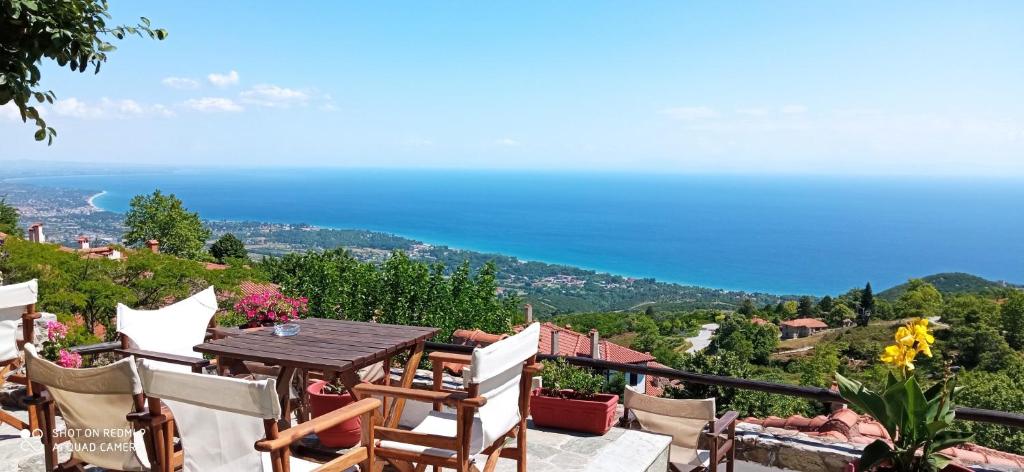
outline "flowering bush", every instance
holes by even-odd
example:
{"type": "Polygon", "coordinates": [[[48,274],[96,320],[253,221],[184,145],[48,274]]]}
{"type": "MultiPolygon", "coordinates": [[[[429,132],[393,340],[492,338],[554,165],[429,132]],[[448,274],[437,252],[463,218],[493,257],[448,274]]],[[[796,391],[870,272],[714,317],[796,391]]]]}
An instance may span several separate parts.
{"type": "Polygon", "coordinates": [[[67,339],[68,333],[68,326],[58,321],[48,321],[46,327],[47,340],[42,342],[42,351],[43,357],[52,361],[63,367],[72,368],[80,368],[82,365],[82,357],[79,353],[68,350],[69,344],[67,339]]]}
{"type": "Polygon", "coordinates": [[[246,296],[237,302],[234,306],[234,310],[245,317],[251,323],[259,324],[268,323],[283,323],[299,319],[308,312],[308,301],[306,297],[294,298],[288,297],[278,292],[267,291],[246,296]]]}
{"type": "Polygon", "coordinates": [[[885,347],[879,359],[891,367],[883,392],[877,393],[866,388],[859,382],[848,379],[837,373],[836,378],[843,398],[871,415],[885,427],[892,439],[892,444],[880,439],[868,445],[864,450],[857,466],[857,472],[876,469],[906,472],[920,472],[942,470],[951,460],[939,452],[968,441],[974,435],[949,429],[955,418],[954,398],[957,391],[955,376],[948,373],[942,380],[924,390],[914,374],[914,360],[919,355],[932,356],[931,346],[935,339],[928,329],[928,319],[912,319],[896,330],[893,344],[885,347]]]}

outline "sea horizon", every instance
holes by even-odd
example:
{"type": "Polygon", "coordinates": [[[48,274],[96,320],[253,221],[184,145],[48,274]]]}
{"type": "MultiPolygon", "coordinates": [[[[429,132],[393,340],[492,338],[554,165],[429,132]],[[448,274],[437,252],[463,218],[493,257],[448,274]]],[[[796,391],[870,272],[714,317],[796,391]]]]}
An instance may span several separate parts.
{"type": "Polygon", "coordinates": [[[123,213],[131,196],[159,189],[179,196],[190,209],[211,220],[306,224],[331,229],[362,229],[389,233],[430,244],[518,258],[685,285],[776,294],[836,294],[870,281],[879,289],[936,272],[964,272],[1013,283],[1024,279],[1024,245],[1010,236],[1024,231],[1013,202],[1024,197],[1015,178],[980,179],[871,177],[642,174],[361,169],[294,169],[289,173],[268,173],[259,169],[240,169],[212,176],[207,168],[191,168],[172,173],[49,176],[18,178],[21,182],[97,191],[88,201],[100,209],[123,213]],[[954,213],[979,225],[946,219],[954,213]]]}

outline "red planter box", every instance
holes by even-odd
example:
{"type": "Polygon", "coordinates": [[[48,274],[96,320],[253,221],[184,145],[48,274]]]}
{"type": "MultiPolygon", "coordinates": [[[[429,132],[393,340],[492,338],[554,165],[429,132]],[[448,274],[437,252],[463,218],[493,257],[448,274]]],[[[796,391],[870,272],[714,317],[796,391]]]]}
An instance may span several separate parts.
{"type": "Polygon", "coordinates": [[[566,399],[542,395],[542,389],[535,389],[532,393],[530,407],[530,413],[535,425],[540,426],[603,435],[616,423],[616,411],[619,395],[598,394],[591,400],[566,399]]]}

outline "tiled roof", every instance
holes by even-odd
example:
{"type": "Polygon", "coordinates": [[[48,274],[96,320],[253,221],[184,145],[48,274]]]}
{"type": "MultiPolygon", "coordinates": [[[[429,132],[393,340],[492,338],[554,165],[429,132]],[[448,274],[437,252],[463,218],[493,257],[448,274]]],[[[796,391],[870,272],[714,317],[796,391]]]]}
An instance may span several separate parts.
{"type": "MultiPolygon", "coordinates": [[[[783,418],[771,416],[763,419],[747,418],[741,421],[769,428],[776,428],[799,431],[813,437],[839,442],[867,445],[878,439],[891,443],[891,438],[882,425],[869,416],[859,414],[849,408],[842,408],[827,416],[820,416],[809,418],[798,415],[783,418]]],[[[966,465],[985,464],[1016,468],[1024,468],[1024,456],[1000,451],[973,444],[964,445],[939,451],[966,465]]]]}
{"type": "Polygon", "coordinates": [[[829,326],[822,321],[817,319],[807,318],[799,318],[801,319],[788,320],[781,323],[782,326],[787,326],[797,328],[801,327],[812,328],[826,328],[829,326]]]}
{"type": "Polygon", "coordinates": [[[208,262],[209,263],[205,263],[205,268],[208,270],[224,270],[228,269],[228,265],[208,262]]]}
{"type": "MultiPolygon", "coordinates": [[[[591,350],[591,341],[589,335],[581,333],[546,322],[541,325],[540,344],[540,353],[565,356],[592,357],[591,350]],[[558,352],[551,352],[551,343],[552,333],[558,331],[558,352]]],[[[599,339],[601,359],[613,362],[629,364],[643,364],[656,360],[652,355],[633,350],[602,339],[599,339]]]]}
{"type": "MultiPolygon", "coordinates": [[[[665,386],[679,383],[678,381],[655,377],[650,375],[645,375],[645,392],[647,395],[659,397],[662,395],[665,386]]],[[[647,367],[662,368],[670,368],[670,367],[655,361],[646,362],[647,367]]]]}
{"type": "Polygon", "coordinates": [[[770,324],[770,322],[766,320],[759,317],[754,317],[751,319],[751,323],[757,325],[763,325],[770,324]]]}
{"type": "Polygon", "coordinates": [[[238,290],[241,296],[248,296],[250,295],[268,292],[280,292],[280,286],[272,283],[266,283],[251,281],[244,281],[239,284],[238,290]]]}

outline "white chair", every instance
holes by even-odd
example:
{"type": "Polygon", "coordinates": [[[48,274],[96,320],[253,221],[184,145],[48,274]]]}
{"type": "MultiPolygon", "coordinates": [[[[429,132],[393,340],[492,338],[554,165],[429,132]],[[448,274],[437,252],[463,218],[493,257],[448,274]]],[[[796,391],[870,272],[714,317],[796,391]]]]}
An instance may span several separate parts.
{"type": "MultiPolygon", "coordinates": [[[[38,299],[38,287],[36,279],[24,283],[0,286],[0,383],[10,380],[17,383],[25,384],[29,388],[28,395],[32,394],[31,387],[19,375],[11,375],[21,366],[21,346],[26,342],[31,343],[34,338],[34,323],[41,316],[34,310],[38,299]],[[20,334],[18,328],[19,323],[21,327],[20,334]]],[[[5,423],[19,429],[36,430],[34,407],[29,407],[29,423],[24,422],[10,414],[0,410],[0,423],[5,423]]]]}
{"type": "MultiPolygon", "coordinates": [[[[326,429],[361,415],[365,434],[373,433],[369,426],[375,421],[380,402],[373,398],[353,403],[331,413],[282,431],[277,428],[281,410],[276,390],[276,379],[249,380],[192,373],[169,369],[165,365],[143,360],[139,366],[144,391],[147,397],[163,401],[172,411],[181,439],[181,445],[184,455],[182,470],[188,472],[272,471],[276,472],[335,471],[347,470],[360,463],[366,470],[373,470],[373,436],[364,436],[363,445],[351,449],[345,454],[326,464],[319,464],[292,457],[288,447],[303,437],[326,429]]],[[[172,451],[169,436],[165,435],[166,445],[160,449],[168,453],[172,451]]],[[[167,454],[161,463],[171,465],[175,460],[167,454]]]]}
{"type": "Polygon", "coordinates": [[[705,469],[715,472],[719,463],[725,460],[727,472],[733,472],[735,457],[735,426],[738,415],[735,411],[726,412],[720,419],[716,419],[715,399],[676,399],[653,397],[627,388],[624,393],[625,421],[629,425],[634,418],[642,430],[672,436],[669,458],[670,468],[675,471],[682,472],[698,469],[705,469]],[[707,449],[702,448],[702,438],[707,438],[707,449]]]}
{"type": "Polygon", "coordinates": [[[26,370],[30,381],[46,387],[45,391],[28,399],[37,406],[47,471],[66,470],[91,465],[111,470],[132,471],[152,470],[150,460],[153,444],[145,440],[153,435],[146,434],[159,419],[145,414],[142,386],[134,358],[126,358],[102,367],[82,369],[64,368],[40,357],[32,344],[25,345],[26,370]],[[58,408],[66,426],[62,434],[72,445],[71,459],[62,464],[57,464],[57,437],[55,416],[58,408]]]}
{"type": "Polygon", "coordinates": [[[197,372],[210,363],[194,352],[193,347],[204,342],[208,328],[218,308],[214,287],[209,287],[193,296],[157,310],[136,310],[119,303],[117,307],[117,330],[120,335],[122,347],[119,353],[162,362],[172,369],[197,372]]]}
{"type": "Polygon", "coordinates": [[[486,347],[474,349],[472,356],[446,356],[445,361],[469,363],[469,367],[467,391],[420,390],[368,384],[362,384],[354,388],[358,397],[380,396],[435,404],[438,411],[444,405],[455,409],[455,413],[432,411],[410,431],[386,426],[375,426],[372,431],[373,436],[381,440],[375,452],[401,470],[419,470],[428,465],[454,469],[461,472],[480,469],[484,472],[494,471],[499,456],[517,460],[517,471],[526,472],[526,435],[532,377],[542,367],[535,362],[539,344],[540,324],[534,323],[519,333],[486,347]],[[515,447],[505,447],[506,440],[512,437],[517,438],[515,447]]]}

